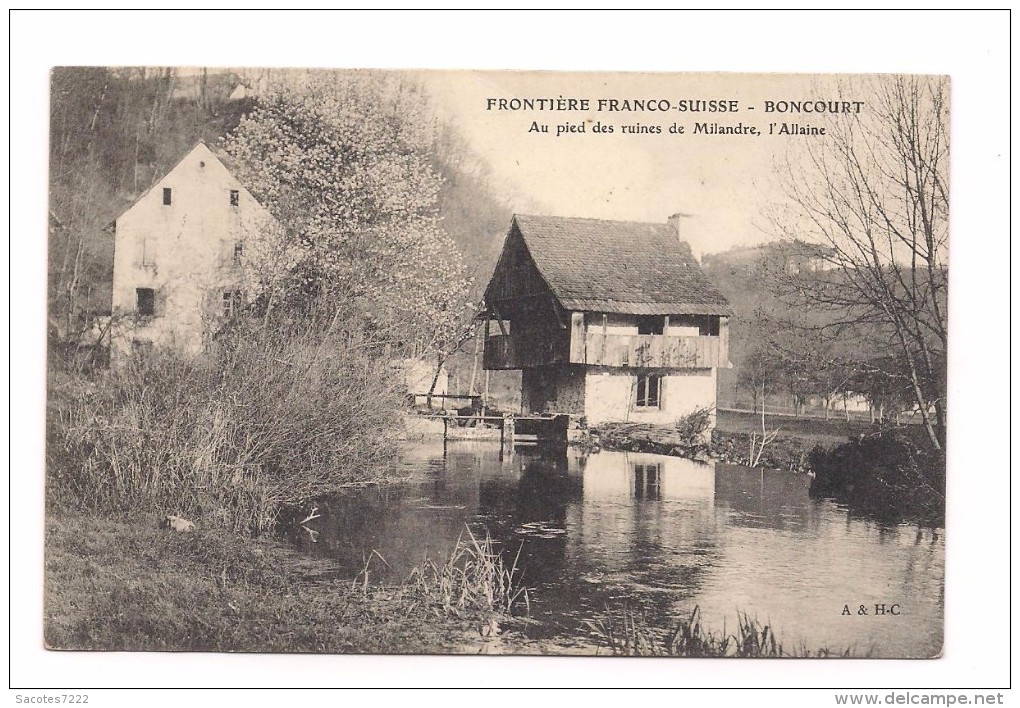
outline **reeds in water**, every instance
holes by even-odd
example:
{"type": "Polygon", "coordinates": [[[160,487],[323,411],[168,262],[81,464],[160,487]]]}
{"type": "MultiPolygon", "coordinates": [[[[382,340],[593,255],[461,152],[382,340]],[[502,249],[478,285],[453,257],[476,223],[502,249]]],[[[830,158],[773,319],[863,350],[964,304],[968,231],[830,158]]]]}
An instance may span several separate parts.
{"type": "Polygon", "coordinates": [[[446,561],[440,563],[428,558],[412,570],[405,585],[429,607],[438,614],[460,615],[481,610],[510,615],[523,605],[525,612],[531,609],[527,589],[521,582],[521,573],[518,569],[519,550],[512,563],[507,565],[488,533],[481,541],[466,527],[467,538],[462,533],[446,561]]]}
{"type": "Polygon", "coordinates": [[[738,612],[737,631],[733,633],[710,631],[703,626],[700,607],[695,606],[688,617],[679,621],[670,629],[661,629],[648,625],[641,615],[626,607],[618,618],[611,615],[583,621],[583,627],[614,655],[636,656],[711,657],[746,658],[813,657],[849,657],[854,655],[850,648],[836,651],[824,648],[812,651],[803,646],[790,650],[784,648],[772,627],[743,612],[738,612]]]}

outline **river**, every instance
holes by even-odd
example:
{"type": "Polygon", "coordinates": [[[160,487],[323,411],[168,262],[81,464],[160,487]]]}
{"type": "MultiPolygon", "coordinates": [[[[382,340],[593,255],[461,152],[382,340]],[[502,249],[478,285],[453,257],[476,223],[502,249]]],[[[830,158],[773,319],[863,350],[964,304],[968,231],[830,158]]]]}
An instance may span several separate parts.
{"type": "Polygon", "coordinates": [[[423,474],[419,482],[349,491],[319,503],[318,516],[306,529],[292,528],[290,539],[309,553],[339,562],[341,573],[354,578],[374,549],[387,561],[370,564],[371,579],[400,580],[427,555],[440,560],[468,527],[483,537],[487,532],[511,554],[520,550],[518,566],[529,589],[531,621],[523,630],[530,640],[554,649],[586,651],[596,646],[581,627],[582,620],[622,609],[625,604],[653,624],[667,627],[699,605],[706,629],[733,631],[739,611],[771,625],[786,647],[853,649],[855,654],[877,657],[931,657],[941,651],[944,584],[944,531],[881,523],[853,516],[830,501],[809,499],[808,476],[642,453],[519,450],[501,461],[498,442],[450,442],[445,453],[441,442],[409,447],[403,464],[423,474]]]}

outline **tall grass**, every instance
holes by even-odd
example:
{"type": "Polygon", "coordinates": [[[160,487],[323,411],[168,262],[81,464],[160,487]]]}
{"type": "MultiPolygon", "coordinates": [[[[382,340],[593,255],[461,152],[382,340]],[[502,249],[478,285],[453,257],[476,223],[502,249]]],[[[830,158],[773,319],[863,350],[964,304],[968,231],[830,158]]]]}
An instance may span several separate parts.
{"type": "Polygon", "coordinates": [[[405,584],[433,613],[458,615],[483,610],[509,614],[522,604],[527,612],[531,608],[527,590],[521,583],[521,574],[517,567],[517,555],[508,567],[488,534],[481,541],[467,528],[467,539],[462,534],[447,559],[442,564],[427,558],[412,570],[405,584]]]}
{"type": "Polygon", "coordinates": [[[51,381],[47,432],[48,504],[104,512],[151,511],[180,514],[207,525],[257,533],[271,529],[280,507],[382,475],[396,452],[391,440],[400,399],[386,362],[355,329],[304,321],[270,329],[246,322],[222,336],[205,355],[194,357],[161,348],[116,366],[91,380],[51,381]]]}
{"type": "Polygon", "coordinates": [[[591,636],[614,655],[633,656],[711,657],[750,658],[811,657],[848,657],[853,655],[851,648],[835,651],[824,648],[812,651],[805,646],[785,649],[771,626],[760,622],[746,613],[738,612],[736,632],[710,631],[703,626],[700,607],[695,606],[688,618],[679,620],[671,629],[656,628],[648,624],[641,615],[625,606],[619,616],[608,615],[598,618],[584,620],[583,625],[591,636]]]}

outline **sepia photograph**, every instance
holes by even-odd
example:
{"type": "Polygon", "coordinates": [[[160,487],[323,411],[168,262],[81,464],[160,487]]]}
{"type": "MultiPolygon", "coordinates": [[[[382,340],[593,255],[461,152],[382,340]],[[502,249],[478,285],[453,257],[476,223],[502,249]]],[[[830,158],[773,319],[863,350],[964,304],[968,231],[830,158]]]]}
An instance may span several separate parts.
{"type": "Polygon", "coordinates": [[[994,25],[988,13],[592,12],[587,33],[574,12],[94,12],[20,14],[24,32],[12,32],[10,476],[11,686],[18,702],[130,703],[132,689],[205,689],[384,687],[685,687],[692,699],[789,697],[792,704],[1001,703],[1010,633],[1009,345],[1008,140],[997,43],[967,29],[994,25]],[[961,42],[907,49],[899,39],[955,26],[961,42]],[[85,28],[108,31],[118,42],[84,42],[85,28]]]}
{"type": "Polygon", "coordinates": [[[937,657],[943,638],[950,83],[943,75],[866,76],[374,71],[183,67],[56,67],[51,74],[45,640],[53,650],[556,654],[701,657],[937,657]]]}

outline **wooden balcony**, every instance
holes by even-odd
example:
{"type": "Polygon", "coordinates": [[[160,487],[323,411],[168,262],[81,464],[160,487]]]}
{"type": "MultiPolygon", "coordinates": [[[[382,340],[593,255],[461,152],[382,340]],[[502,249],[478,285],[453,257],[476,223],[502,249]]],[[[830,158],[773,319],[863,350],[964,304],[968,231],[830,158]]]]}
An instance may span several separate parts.
{"type": "Polygon", "coordinates": [[[649,368],[700,368],[723,367],[727,365],[728,354],[719,336],[624,335],[609,334],[593,331],[587,331],[584,349],[574,348],[572,363],[614,367],[649,368]]]}
{"type": "Polygon", "coordinates": [[[566,335],[561,341],[522,342],[509,335],[487,337],[485,341],[483,363],[486,370],[509,370],[561,363],[569,363],[624,368],[700,368],[725,367],[729,361],[724,337],[710,336],[633,335],[606,334],[589,330],[582,341],[575,341],[568,351],[566,335]]]}
{"type": "Polygon", "coordinates": [[[566,363],[568,342],[565,335],[561,340],[553,339],[534,341],[523,341],[510,335],[488,336],[484,344],[483,365],[486,370],[513,370],[558,363],[566,363]]]}

